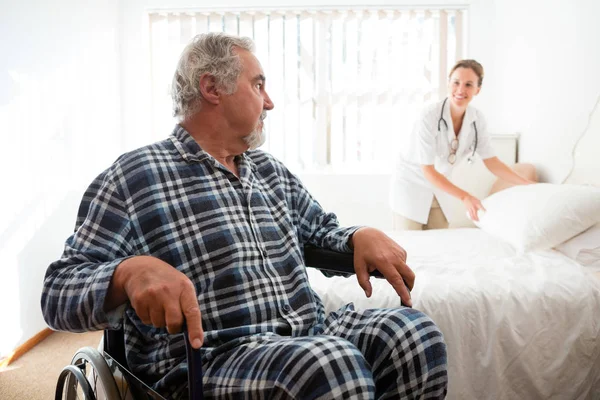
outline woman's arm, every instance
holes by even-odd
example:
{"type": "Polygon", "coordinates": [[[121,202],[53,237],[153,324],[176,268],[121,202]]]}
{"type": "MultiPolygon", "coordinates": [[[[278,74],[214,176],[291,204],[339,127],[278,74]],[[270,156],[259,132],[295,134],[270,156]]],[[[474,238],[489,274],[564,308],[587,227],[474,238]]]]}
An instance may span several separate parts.
{"type": "Polygon", "coordinates": [[[455,197],[462,201],[466,208],[471,219],[478,222],[477,210],[481,210],[486,211],[478,198],[461,189],[452,183],[443,175],[438,172],[433,165],[422,165],[422,169],[425,177],[431,184],[454,197],[455,197]]]}
{"type": "Polygon", "coordinates": [[[536,182],[525,178],[518,174],[513,170],[496,157],[492,157],[483,160],[485,165],[489,171],[499,178],[513,184],[531,184],[536,182]]]}

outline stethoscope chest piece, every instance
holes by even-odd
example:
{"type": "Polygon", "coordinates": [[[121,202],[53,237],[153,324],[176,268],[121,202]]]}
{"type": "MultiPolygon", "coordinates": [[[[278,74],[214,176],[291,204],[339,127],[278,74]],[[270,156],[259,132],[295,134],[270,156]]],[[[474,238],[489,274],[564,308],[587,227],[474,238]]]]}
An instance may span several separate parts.
{"type": "MultiPolygon", "coordinates": [[[[478,132],[477,127],[475,121],[473,121],[473,126],[475,133],[473,144],[470,148],[472,152],[467,161],[470,164],[472,164],[477,147],[478,143],[478,132]]],[[[448,126],[443,116],[445,106],[448,98],[446,98],[443,103],[438,121],[438,133],[441,133],[441,123],[443,123],[447,132],[448,126]]],[[[458,140],[456,143],[451,145],[451,152],[448,157],[447,162],[453,165],[456,161],[457,157],[456,154],[458,147],[458,140]]]]}

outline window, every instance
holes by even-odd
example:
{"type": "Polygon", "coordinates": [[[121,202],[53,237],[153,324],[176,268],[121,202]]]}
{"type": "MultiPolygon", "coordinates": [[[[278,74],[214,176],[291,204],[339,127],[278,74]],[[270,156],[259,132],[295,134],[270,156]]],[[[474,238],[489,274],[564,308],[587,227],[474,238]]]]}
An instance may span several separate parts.
{"type": "Polygon", "coordinates": [[[149,16],[154,119],[154,129],[161,138],[172,126],[174,120],[163,117],[171,106],[168,89],[178,56],[193,35],[210,31],[224,31],[254,38],[257,48],[257,54],[268,79],[267,89],[276,106],[266,119],[267,144],[263,147],[297,171],[328,167],[335,170],[343,168],[384,168],[392,165],[400,135],[409,133],[416,114],[425,103],[445,96],[448,69],[464,54],[465,9],[368,9],[263,10],[225,10],[217,11],[151,12],[149,16]]]}

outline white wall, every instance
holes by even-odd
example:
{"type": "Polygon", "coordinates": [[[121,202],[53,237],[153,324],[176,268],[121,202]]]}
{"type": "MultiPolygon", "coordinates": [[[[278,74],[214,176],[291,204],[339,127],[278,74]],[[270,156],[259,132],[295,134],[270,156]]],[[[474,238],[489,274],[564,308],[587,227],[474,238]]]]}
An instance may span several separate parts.
{"type": "Polygon", "coordinates": [[[600,93],[600,46],[598,41],[600,29],[597,19],[600,14],[600,2],[592,0],[480,0],[472,3],[470,55],[481,60],[486,69],[486,76],[478,105],[485,111],[491,128],[496,132],[521,132],[520,155],[522,160],[532,162],[538,166],[542,181],[561,182],[570,163],[569,154],[579,134],[584,130],[590,113],[600,93]]]}
{"type": "Polygon", "coordinates": [[[41,316],[40,297],[43,277],[48,264],[60,256],[64,241],[72,231],[81,194],[91,179],[122,151],[120,134],[118,58],[118,1],[68,0],[20,0],[1,2],[0,23],[0,169],[2,192],[0,199],[0,318],[0,357],[7,354],[46,326],[41,316]]]}

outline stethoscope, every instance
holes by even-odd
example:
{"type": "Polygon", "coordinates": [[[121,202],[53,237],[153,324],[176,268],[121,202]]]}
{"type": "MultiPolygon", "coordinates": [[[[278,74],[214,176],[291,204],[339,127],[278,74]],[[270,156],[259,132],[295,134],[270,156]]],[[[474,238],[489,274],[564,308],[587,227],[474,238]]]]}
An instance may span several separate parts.
{"type": "MultiPolygon", "coordinates": [[[[478,143],[478,132],[475,121],[473,121],[473,126],[475,131],[475,135],[473,148],[472,153],[467,160],[469,164],[472,164],[474,158],[478,143]]],[[[451,149],[450,153],[448,157],[448,162],[453,165],[456,160],[456,152],[458,148],[458,139],[454,139],[456,145],[451,144],[451,149]]],[[[443,122],[447,131],[449,129],[447,123],[443,117],[444,109],[446,103],[448,99],[447,96],[443,102],[441,110],[440,117],[438,121],[438,133],[441,133],[441,122],[443,122]]]]}

